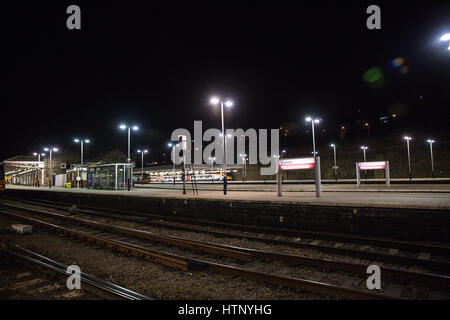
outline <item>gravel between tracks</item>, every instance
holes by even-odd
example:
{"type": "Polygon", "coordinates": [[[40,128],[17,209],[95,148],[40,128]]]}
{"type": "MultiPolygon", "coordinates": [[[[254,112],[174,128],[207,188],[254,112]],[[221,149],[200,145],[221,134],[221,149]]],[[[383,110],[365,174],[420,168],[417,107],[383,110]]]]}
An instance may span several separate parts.
{"type": "Polygon", "coordinates": [[[290,289],[281,288],[254,281],[249,281],[241,278],[218,274],[207,271],[191,272],[179,272],[169,268],[132,257],[122,256],[110,250],[46,232],[36,231],[29,235],[18,235],[10,231],[11,225],[18,222],[0,215],[0,239],[40,253],[65,264],[75,264],[80,266],[81,270],[130,289],[157,299],[216,299],[220,300],[239,299],[287,299],[291,300],[298,299],[326,299],[327,297],[310,294],[290,289]]]}

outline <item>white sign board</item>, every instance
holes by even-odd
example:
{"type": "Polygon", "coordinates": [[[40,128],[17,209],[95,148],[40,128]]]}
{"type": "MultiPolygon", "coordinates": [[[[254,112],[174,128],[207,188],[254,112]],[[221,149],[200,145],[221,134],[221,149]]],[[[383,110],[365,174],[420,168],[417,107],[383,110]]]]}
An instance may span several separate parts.
{"type": "Polygon", "coordinates": [[[370,170],[385,170],[385,174],[386,184],[389,188],[390,184],[390,183],[389,161],[385,161],[383,162],[368,162],[356,163],[356,168],[357,186],[359,187],[361,183],[360,172],[362,169],[363,171],[370,170]]]}
{"type": "Polygon", "coordinates": [[[386,162],[365,162],[363,163],[358,163],[359,169],[362,170],[384,170],[386,167],[386,162]]]}
{"type": "Polygon", "coordinates": [[[315,159],[313,158],[299,158],[297,159],[283,159],[279,161],[280,170],[297,170],[314,169],[315,167],[315,159]]]}

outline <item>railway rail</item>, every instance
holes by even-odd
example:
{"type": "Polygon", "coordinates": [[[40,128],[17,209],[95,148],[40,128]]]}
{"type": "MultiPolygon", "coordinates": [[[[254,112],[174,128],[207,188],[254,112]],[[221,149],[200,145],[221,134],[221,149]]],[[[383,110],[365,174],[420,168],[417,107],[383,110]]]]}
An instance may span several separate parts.
{"type": "MultiPolygon", "coordinates": [[[[96,295],[108,299],[133,300],[154,300],[151,298],[146,296],[104,280],[98,278],[87,273],[81,272],[80,275],[80,280],[84,288],[96,295]]],[[[54,276],[55,275],[60,277],[67,278],[66,269],[67,271],[68,266],[37,253],[21,247],[8,247],[4,248],[0,248],[0,253],[9,257],[30,265],[54,276]]]]}
{"type": "MultiPolygon", "coordinates": [[[[129,236],[151,240],[190,249],[194,249],[208,253],[224,256],[245,262],[255,258],[267,261],[279,260],[291,265],[302,265],[327,270],[339,270],[352,273],[364,274],[366,270],[366,265],[292,255],[209,243],[159,235],[144,231],[104,224],[84,219],[73,218],[58,214],[35,209],[14,206],[9,204],[10,207],[41,214],[84,225],[129,236]]],[[[356,298],[358,296],[354,291],[341,293],[340,289],[325,284],[311,283],[306,280],[275,276],[242,269],[206,261],[171,255],[168,262],[160,256],[167,258],[167,254],[158,253],[158,259],[147,259],[183,270],[202,268],[207,268],[224,273],[235,274],[245,274],[246,278],[263,281],[278,285],[304,289],[318,293],[336,295],[346,297],[356,298]],[[175,258],[181,258],[181,262],[175,263],[175,258]]],[[[418,282],[446,289],[450,288],[450,277],[426,273],[421,273],[383,267],[383,274],[397,280],[418,282]]],[[[134,255],[149,257],[148,249],[133,245],[122,243],[118,243],[113,240],[98,239],[94,234],[91,241],[117,248],[122,251],[126,251],[134,255]]],[[[89,240],[89,235],[84,232],[80,236],[79,231],[64,231],[64,233],[89,240]]],[[[8,213],[7,214],[24,219],[32,223],[36,223],[35,219],[8,213]]],[[[157,252],[151,252],[150,258],[154,256],[157,252]]],[[[380,294],[372,297],[382,298],[380,294]]],[[[54,225],[46,226],[55,229],[54,225]]]]}
{"type": "MultiPolygon", "coordinates": [[[[231,238],[238,238],[271,244],[310,249],[327,253],[350,256],[371,261],[379,261],[395,265],[417,266],[435,272],[440,272],[446,274],[450,273],[450,263],[446,261],[450,259],[450,246],[445,244],[409,242],[367,238],[336,234],[316,232],[308,232],[271,228],[265,228],[207,221],[195,220],[186,218],[162,216],[137,212],[122,211],[80,206],[76,209],[83,214],[102,216],[141,223],[151,226],[187,231],[205,233],[218,237],[231,238]],[[378,252],[363,250],[368,247],[385,249],[378,252]],[[440,255],[441,260],[431,259],[431,254],[440,255]],[[358,244],[358,248],[345,246],[345,244],[358,244]],[[323,240],[332,241],[332,245],[322,244],[323,240]],[[246,233],[229,232],[229,230],[242,230],[246,233]],[[406,254],[402,255],[398,250],[407,250],[406,254]],[[194,225],[201,225],[206,227],[199,227],[194,225]],[[266,235],[261,238],[261,234],[266,235]]],[[[16,199],[10,199],[33,205],[39,205],[66,211],[70,206],[70,204],[45,200],[35,201],[16,199]]]]}
{"type": "Polygon", "coordinates": [[[34,218],[21,214],[13,213],[2,210],[0,212],[14,219],[20,220],[34,225],[39,228],[43,228],[82,240],[112,248],[129,255],[139,257],[177,269],[186,270],[191,270],[206,269],[228,275],[237,276],[255,281],[259,281],[278,286],[307,291],[312,293],[348,299],[380,300],[387,300],[397,299],[399,298],[366,291],[338,286],[326,283],[291,277],[287,277],[258,271],[227,264],[219,263],[198,259],[193,259],[185,256],[170,254],[163,252],[157,252],[146,247],[128,242],[113,240],[107,237],[103,237],[101,233],[92,233],[76,230],[72,227],[66,227],[34,218]],[[159,259],[154,259],[155,255],[159,255],[159,259]]]}

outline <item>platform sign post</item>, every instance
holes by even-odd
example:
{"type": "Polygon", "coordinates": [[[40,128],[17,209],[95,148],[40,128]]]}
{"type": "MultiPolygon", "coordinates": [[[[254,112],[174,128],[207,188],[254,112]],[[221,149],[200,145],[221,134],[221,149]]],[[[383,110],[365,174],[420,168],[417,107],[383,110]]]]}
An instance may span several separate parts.
{"type": "Polygon", "coordinates": [[[315,179],[316,193],[316,197],[319,198],[321,197],[321,181],[320,162],[320,156],[316,156],[315,161],[315,179]]]}
{"type": "Polygon", "coordinates": [[[389,165],[389,161],[385,161],[381,162],[368,162],[356,163],[356,169],[357,187],[360,187],[361,183],[361,178],[360,171],[363,170],[365,171],[370,170],[385,170],[385,174],[386,184],[387,187],[390,187],[390,176],[389,165]]]}
{"type": "Polygon", "coordinates": [[[321,197],[321,183],[320,160],[320,156],[315,158],[310,158],[288,159],[283,159],[279,161],[279,173],[278,171],[279,178],[278,182],[279,186],[279,196],[281,196],[281,186],[282,182],[281,177],[281,171],[298,170],[302,170],[315,169],[315,179],[316,193],[316,197],[321,197]]]}

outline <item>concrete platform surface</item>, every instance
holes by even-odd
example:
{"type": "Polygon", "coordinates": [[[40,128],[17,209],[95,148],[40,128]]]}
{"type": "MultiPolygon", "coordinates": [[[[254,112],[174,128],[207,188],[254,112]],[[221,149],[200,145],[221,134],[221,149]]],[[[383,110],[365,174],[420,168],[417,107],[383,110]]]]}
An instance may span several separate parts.
{"type": "MultiPolygon", "coordinates": [[[[50,189],[46,187],[39,188],[7,185],[7,189],[27,190],[95,194],[108,194],[115,195],[183,199],[202,199],[281,203],[293,203],[302,205],[323,206],[364,207],[417,209],[450,210],[450,189],[448,185],[438,186],[433,184],[432,188],[438,188],[438,192],[427,192],[424,185],[403,185],[392,187],[388,190],[382,186],[365,186],[361,189],[351,188],[347,186],[335,186],[324,186],[325,191],[321,198],[315,198],[314,186],[300,186],[306,191],[298,191],[284,192],[283,197],[278,197],[275,191],[266,190],[266,192],[233,190],[232,185],[227,195],[223,195],[220,184],[216,186],[217,190],[203,190],[199,187],[199,196],[193,195],[191,184],[187,186],[187,195],[182,195],[180,189],[174,189],[166,185],[160,188],[136,188],[130,191],[112,191],[54,187],[50,189]]],[[[180,188],[181,184],[175,187],[180,188]]]]}

